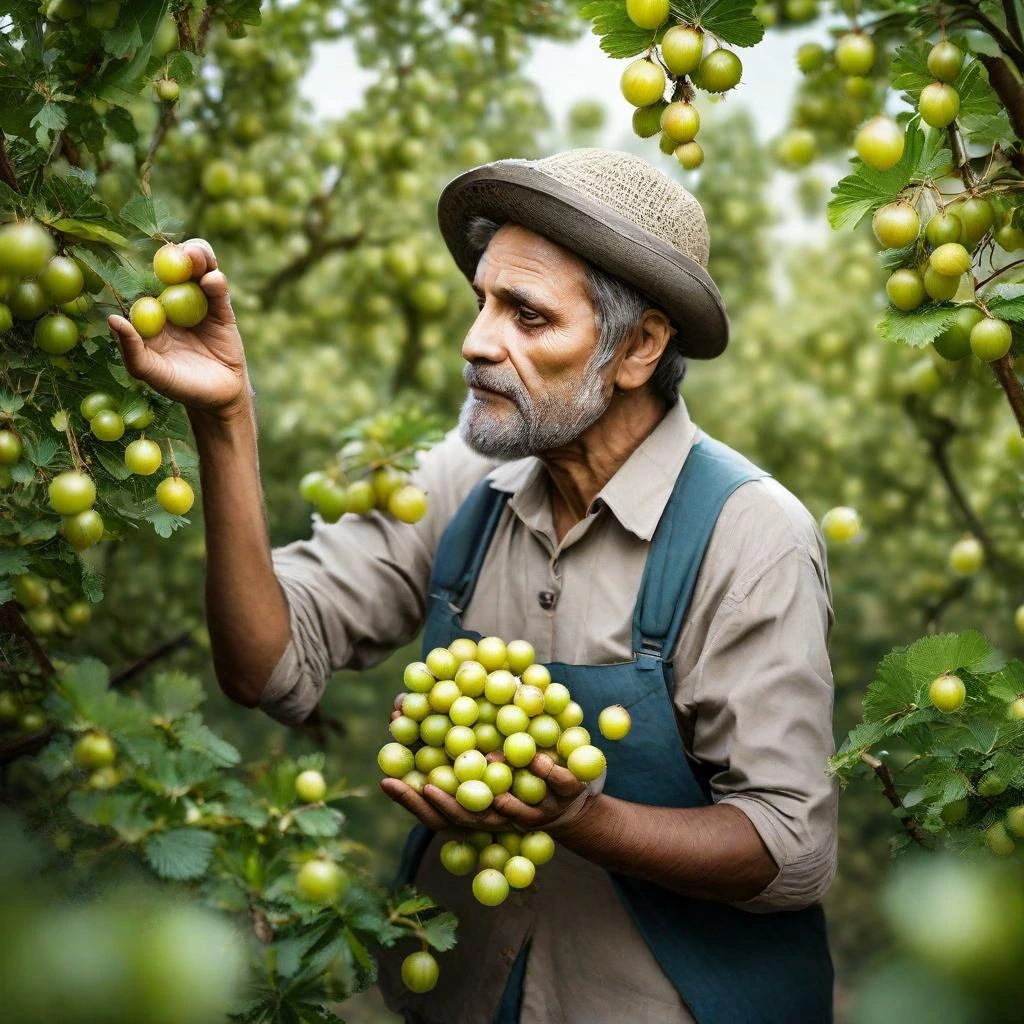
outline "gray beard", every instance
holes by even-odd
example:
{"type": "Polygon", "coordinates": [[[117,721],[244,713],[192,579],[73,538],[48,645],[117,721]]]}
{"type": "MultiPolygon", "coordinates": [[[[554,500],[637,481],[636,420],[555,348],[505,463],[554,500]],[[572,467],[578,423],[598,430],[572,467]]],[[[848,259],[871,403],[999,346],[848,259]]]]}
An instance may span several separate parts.
{"type": "Polygon", "coordinates": [[[540,454],[573,442],[604,413],[611,401],[611,392],[606,398],[600,373],[588,364],[579,382],[565,394],[548,394],[535,403],[517,379],[511,384],[486,368],[467,365],[463,373],[468,384],[491,388],[508,398],[511,404],[502,402],[500,413],[495,408],[501,400],[479,399],[470,392],[462,405],[459,418],[460,436],[469,446],[482,455],[509,460],[540,454]]]}

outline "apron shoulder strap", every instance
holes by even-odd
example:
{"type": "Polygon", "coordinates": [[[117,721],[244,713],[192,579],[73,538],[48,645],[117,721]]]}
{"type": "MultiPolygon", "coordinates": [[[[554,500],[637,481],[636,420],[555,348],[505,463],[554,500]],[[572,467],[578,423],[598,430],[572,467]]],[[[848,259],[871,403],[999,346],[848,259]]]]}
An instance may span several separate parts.
{"type": "Polygon", "coordinates": [[[633,619],[633,647],[635,656],[645,655],[661,660],[670,660],[693,592],[705,551],[719,514],[727,498],[741,483],[771,475],[733,449],[703,432],[688,454],[658,525],[647,557],[633,619]]]}
{"type": "Polygon", "coordinates": [[[472,594],[482,564],[509,494],[491,487],[486,477],[476,485],[457,510],[442,534],[435,555],[429,590],[430,596],[464,609],[472,594]]]}

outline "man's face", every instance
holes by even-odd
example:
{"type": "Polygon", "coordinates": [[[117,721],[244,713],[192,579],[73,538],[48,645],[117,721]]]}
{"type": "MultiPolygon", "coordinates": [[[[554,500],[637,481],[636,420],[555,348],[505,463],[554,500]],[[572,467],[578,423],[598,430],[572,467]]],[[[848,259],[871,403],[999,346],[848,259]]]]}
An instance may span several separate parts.
{"type": "Polygon", "coordinates": [[[460,434],[467,443],[482,454],[509,459],[545,452],[573,441],[602,415],[611,400],[612,387],[590,365],[600,335],[588,291],[584,263],[568,250],[521,226],[509,224],[499,228],[479,262],[473,284],[481,310],[468,333],[461,351],[468,364],[462,372],[470,391],[460,413],[460,434]]]}

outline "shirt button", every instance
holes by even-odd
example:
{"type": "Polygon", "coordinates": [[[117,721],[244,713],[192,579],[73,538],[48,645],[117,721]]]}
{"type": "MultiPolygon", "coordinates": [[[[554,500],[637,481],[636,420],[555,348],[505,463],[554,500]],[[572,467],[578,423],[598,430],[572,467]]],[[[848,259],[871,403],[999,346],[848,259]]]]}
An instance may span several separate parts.
{"type": "Polygon", "coordinates": [[[541,608],[546,611],[554,608],[557,600],[557,594],[552,591],[543,590],[538,593],[538,600],[541,608]]]}

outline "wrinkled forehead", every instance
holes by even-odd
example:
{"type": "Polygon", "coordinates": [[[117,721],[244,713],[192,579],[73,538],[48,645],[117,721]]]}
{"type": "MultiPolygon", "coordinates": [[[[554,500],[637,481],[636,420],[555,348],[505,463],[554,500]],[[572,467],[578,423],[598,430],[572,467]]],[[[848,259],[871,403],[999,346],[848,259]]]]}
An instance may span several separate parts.
{"type": "Polygon", "coordinates": [[[572,252],[542,235],[516,224],[509,223],[499,227],[478,262],[473,284],[478,290],[516,284],[541,293],[551,301],[589,300],[587,281],[587,264],[572,252]]]}

